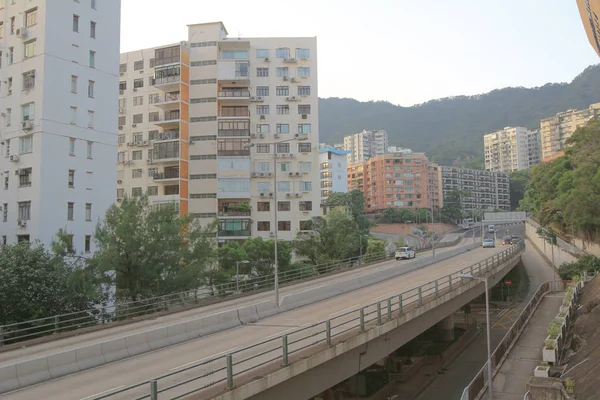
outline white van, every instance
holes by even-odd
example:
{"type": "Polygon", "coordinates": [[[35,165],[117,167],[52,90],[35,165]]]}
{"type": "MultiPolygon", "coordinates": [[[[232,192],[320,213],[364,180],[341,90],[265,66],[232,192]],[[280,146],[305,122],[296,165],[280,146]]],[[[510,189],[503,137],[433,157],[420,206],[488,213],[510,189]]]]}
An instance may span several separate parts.
{"type": "Polygon", "coordinates": [[[488,230],[489,233],[494,233],[495,231],[495,226],[493,225],[489,225],[488,230]]]}
{"type": "Polygon", "coordinates": [[[405,259],[415,258],[416,257],[416,253],[413,247],[411,246],[407,246],[409,247],[401,247],[396,250],[395,255],[396,260],[405,259]]]}

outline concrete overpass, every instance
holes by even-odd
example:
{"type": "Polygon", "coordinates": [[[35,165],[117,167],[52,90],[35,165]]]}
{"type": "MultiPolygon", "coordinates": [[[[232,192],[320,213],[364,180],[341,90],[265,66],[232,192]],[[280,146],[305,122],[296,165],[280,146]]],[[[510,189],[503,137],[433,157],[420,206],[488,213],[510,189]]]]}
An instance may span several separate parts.
{"type": "MultiPolygon", "coordinates": [[[[213,312],[211,323],[204,325],[196,319],[184,321],[176,326],[163,323],[143,332],[142,337],[131,338],[152,323],[145,321],[146,327],[122,327],[118,333],[103,332],[104,338],[117,337],[111,344],[93,342],[99,337],[69,338],[67,342],[55,342],[45,347],[0,355],[0,392],[9,390],[20,384],[26,388],[3,395],[8,399],[67,399],[136,398],[150,393],[149,377],[163,376],[157,381],[160,398],[171,398],[198,391],[201,398],[244,398],[260,394],[260,398],[272,398],[269,391],[284,389],[286,380],[308,379],[316,394],[341,380],[346,373],[354,374],[380,357],[383,348],[376,341],[390,342],[392,336],[396,338],[387,348],[393,350],[445,317],[483,291],[482,287],[474,282],[462,282],[458,275],[468,264],[475,264],[475,270],[495,268],[495,279],[501,278],[518,260],[518,251],[513,248],[512,253],[500,255],[502,249],[475,249],[470,251],[464,246],[458,249],[446,249],[447,256],[463,253],[445,261],[426,266],[431,261],[424,257],[404,263],[393,261],[292,287],[287,288],[278,309],[257,297],[236,300],[235,319],[231,310],[214,313],[233,305],[223,303],[203,312],[213,312]],[[318,367],[334,361],[338,356],[353,357],[358,355],[359,359],[350,372],[346,369],[318,384],[318,367]],[[101,367],[76,373],[80,365],[94,361],[101,367]],[[195,338],[206,333],[209,326],[225,328],[231,324],[229,329],[195,338]],[[366,344],[372,350],[367,357],[355,352],[366,344]],[[279,365],[285,360],[283,341],[287,340],[287,366],[280,370],[279,365]],[[320,353],[333,351],[333,358],[327,359],[320,353]],[[154,348],[151,343],[162,340],[164,345],[154,348]],[[362,311],[364,322],[361,330],[360,308],[367,306],[362,311]],[[345,344],[357,340],[361,343],[353,347],[345,344]],[[269,373],[288,376],[275,379],[269,373]],[[226,386],[237,387],[222,394],[226,386]],[[493,253],[495,258],[480,263],[493,253]],[[128,387],[134,382],[140,382],[140,386],[128,387]],[[169,343],[181,343],[167,348],[169,343]]],[[[299,393],[297,398],[306,398],[306,393],[299,393]]]]}

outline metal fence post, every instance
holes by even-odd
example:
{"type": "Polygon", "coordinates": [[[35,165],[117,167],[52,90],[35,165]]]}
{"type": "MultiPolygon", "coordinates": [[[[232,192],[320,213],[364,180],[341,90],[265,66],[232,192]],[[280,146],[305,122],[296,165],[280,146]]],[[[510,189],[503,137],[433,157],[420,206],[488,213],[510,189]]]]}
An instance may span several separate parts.
{"type": "Polygon", "coordinates": [[[282,362],[283,366],[287,366],[289,363],[288,343],[288,337],[289,336],[285,335],[282,338],[282,358],[283,358],[282,362]]]}
{"type": "Polygon", "coordinates": [[[402,314],[403,310],[402,294],[400,294],[399,297],[399,314],[402,314]]]}
{"type": "Polygon", "coordinates": [[[391,321],[392,317],[392,302],[391,298],[388,298],[387,303],[387,309],[388,321],[391,321]]]}
{"type": "Polygon", "coordinates": [[[326,338],[328,347],[330,347],[332,346],[331,327],[331,322],[332,321],[328,320],[326,322],[326,338]]]}
{"type": "Polygon", "coordinates": [[[234,389],[233,368],[232,354],[228,354],[226,357],[226,361],[227,365],[226,369],[227,371],[227,388],[230,390],[234,389]]]}
{"type": "Polygon", "coordinates": [[[473,275],[474,275],[473,265],[471,265],[470,268],[470,274],[473,275]]]}
{"type": "Polygon", "coordinates": [[[422,306],[422,287],[420,287],[422,286],[418,287],[418,298],[419,306],[422,306]]]}
{"type": "Polygon", "coordinates": [[[360,328],[361,332],[365,332],[365,319],[364,308],[361,308],[360,311],[360,328]]]}
{"type": "Polygon", "coordinates": [[[438,280],[436,280],[435,283],[435,297],[439,297],[438,284],[438,280]]]}
{"type": "Polygon", "coordinates": [[[448,276],[449,280],[449,289],[452,290],[452,275],[450,275],[448,276]]]}
{"type": "Polygon", "coordinates": [[[153,400],[158,400],[158,384],[157,380],[152,380],[150,383],[150,399],[153,400]]]}
{"type": "Polygon", "coordinates": [[[379,300],[377,303],[377,324],[380,325],[382,324],[381,305],[381,303],[379,300]]]}
{"type": "Polygon", "coordinates": [[[59,329],[59,316],[55,316],[54,321],[54,332],[57,333],[59,329]]]}
{"type": "Polygon", "coordinates": [[[4,327],[0,326],[0,347],[3,347],[4,343],[4,337],[3,328],[4,327]]]}

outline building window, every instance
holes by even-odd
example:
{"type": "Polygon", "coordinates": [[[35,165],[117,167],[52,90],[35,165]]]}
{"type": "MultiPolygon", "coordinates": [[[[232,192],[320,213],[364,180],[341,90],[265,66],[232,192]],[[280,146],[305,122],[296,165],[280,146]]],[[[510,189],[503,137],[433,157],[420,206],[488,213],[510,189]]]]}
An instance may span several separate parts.
{"type": "Polygon", "coordinates": [[[278,168],[276,169],[280,172],[290,172],[291,170],[291,163],[289,162],[280,162],[278,163],[277,164],[278,168]]]}
{"type": "Polygon", "coordinates": [[[137,150],[132,152],[132,160],[142,160],[142,156],[143,154],[142,150],[137,150]]]}
{"type": "Polygon", "coordinates": [[[134,71],[142,70],[144,67],[144,61],[142,60],[138,61],[135,61],[134,64],[134,71]]]}
{"type": "Polygon", "coordinates": [[[24,58],[28,58],[32,57],[36,55],[36,40],[34,39],[24,43],[24,58]]]}
{"type": "Polygon", "coordinates": [[[22,121],[32,121],[34,120],[35,108],[35,104],[33,103],[29,103],[21,106],[22,112],[22,121]]]}
{"type": "Polygon", "coordinates": [[[277,184],[277,191],[280,192],[285,193],[289,193],[291,190],[291,185],[289,181],[278,181],[277,184]]]}
{"type": "Polygon", "coordinates": [[[289,211],[291,210],[291,206],[289,201],[278,201],[278,211],[289,211]]]}
{"type": "Polygon", "coordinates": [[[268,115],[269,113],[269,106],[267,105],[257,105],[256,108],[256,115],[268,115]]]}
{"type": "MultiPolygon", "coordinates": [[[[143,174],[143,169],[133,169],[132,172],[132,178],[135,179],[142,178],[143,174]]],[[[140,152],[141,154],[141,151],[140,152]]]]}
{"type": "Polygon", "coordinates": [[[276,152],[279,154],[285,153],[289,153],[290,151],[290,144],[288,143],[277,143],[276,148],[276,152]]]}
{"type": "Polygon", "coordinates": [[[91,141],[87,141],[87,157],[88,159],[92,159],[93,157],[93,142],[91,141]]]}
{"type": "Polygon", "coordinates": [[[311,162],[299,162],[298,164],[299,172],[311,172],[312,166],[311,162]]]}
{"type": "Polygon", "coordinates": [[[74,219],[74,203],[72,202],[68,202],[67,219],[69,221],[73,221],[74,219]]]}
{"type": "Polygon", "coordinates": [[[310,75],[310,68],[308,67],[298,67],[297,72],[297,76],[300,77],[309,77],[310,75]]]}
{"type": "Polygon", "coordinates": [[[70,114],[71,118],[70,123],[71,124],[75,125],[76,123],[77,107],[71,106],[70,109],[70,114]]]}
{"type": "Polygon", "coordinates": [[[134,132],[133,135],[133,139],[134,143],[143,141],[143,133],[141,132],[134,132]]]}
{"type": "Polygon", "coordinates": [[[152,112],[148,114],[149,122],[154,122],[159,121],[160,118],[159,113],[160,112],[152,112]]]}
{"type": "Polygon", "coordinates": [[[92,21],[90,23],[90,37],[95,39],[96,37],[96,22],[92,21]]]}
{"type": "Polygon", "coordinates": [[[221,54],[220,58],[223,59],[248,59],[248,51],[246,50],[231,50],[227,51],[221,51],[221,54]]]}
{"type": "Polygon", "coordinates": [[[10,34],[14,34],[15,32],[15,18],[14,16],[10,18],[10,34]]]}
{"type": "Polygon", "coordinates": [[[161,102],[160,101],[160,95],[159,93],[149,94],[149,104],[153,104],[161,102]]]}
{"type": "Polygon", "coordinates": [[[75,172],[75,170],[69,170],[68,173],[68,187],[70,188],[74,188],[75,172]]]}
{"type": "Polygon", "coordinates": [[[276,58],[281,58],[285,59],[289,58],[290,52],[289,48],[278,48],[280,49],[276,49],[276,58]]]}
{"type": "Polygon", "coordinates": [[[73,138],[69,138],[69,155],[74,156],[75,154],[75,139],[73,138]]]}
{"type": "Polygon", "coordinates": [[[154,68],[155,66],[155,58],[153,58],[149,60],[149,66],[150,68],[154,68]]]}
{"type": "Polygon", "coordinates": [[[259,182],[257,187],[259,193],[270,193],[271,191],[271,183],[269,182],[259,182]]]}
{"type": "Polygon", "coordinates": [[[310,181],[304,181],[300,182],[300,190],[303,192],[308,192],[312,191],[312,182],[310,181]]]}
{"type": "Polygon", "coordinates": [[[307,220],[303,221],[299,221],[299,228],[301,231],[305,231],[312,230],[312,221],[310,220],[307,220]]]}
{"type": "Polygon", "coordinates": [[[289,124],[277,124],[277,133],[282,134],[287,134],[290,132],[289,129],[289,124]]]}
{"type": "Polygon", "coordinates": [[[8,216],[8,203],[4,203],[2,208],[3,218],[3,222],[7,222],[8,216]]]}
{"type": "Polygon", "coordinates": [[[133,116],[133,124],[143,123],[143,114],[136,114],[134,115],[133,116]]]}
{"type": "Polygon", "coordinates": [[[86,203],[85,214],[85,220],[89,222],[90,221],[92,221],[92,204],[90,203],[86,203]]]}
{"type": "Polygon", "coordinates": [[[257,49],[256,52],[256,58],[268,58],[269,56],[269,50],[267,49],[257,49]]]}
{"type": "Polygon", "coordinates": [[[91,0],[91,8],[95,10],[96,10],[96,6],[97,8],[96,3],[97,3],[96,0],[91,0]]]}
{"type": "Polygon", "coordinates": [[[269,87],[267,86],[258,86],[256,89],[256,96],[262,97],[266,97],[269,96],[269,87]]]}
{"type": "Polygon", "coordinates": [[[300,201],[299,206],[299,211],[312,211],[312,201],[300,201]]]}
{"type": "Polygon", "coordinates": [[[139,106],[143,105],[143,96],[137,96],[133,97],[133,106],[139,106]]]}
{"type": "Polygon", "coordinates": [[[311,106],[309,105],[298,105],[298,114],[304,115],[312,113],[311,112],[311,106]]]}
{"type": "Polygon", "coordinates": [[[312,147],[310,143],[298,143],[298,151],[302,153],[307,153],[311,152],[311,149],[312,147]]]}
{"type": "Polygon", "coordinates": [[[279,96],[288,96],[289,94],[289,86],[277,86],[276,89],[276,95],[279,96]]]}
{"type": "Polygon", "coordinates": [[[257,133],[267,134],[270,133],[270,125],[268,124],[257,124],[257,133]]]}
{"type": "Polygon", "coordinates": [[[276,111],[277,115],[289,115],[289,105],[277,105],[276,107],[276,111]]]}
{"type": "Polygon", "coordinates": [[[124,196],[124,190],[126,189],[122,188],[118,188],[117,191],[117,199],[122,199],[124,196]]]}
{"type": "Polygon", "coordinates": [[[132,189],[132,197],[141,197],[142,195],[142,188],[140,187],[135,187],[133,188],[132,189]]]}
{"type": "Polygon", "coordinates": [[[296,58],[305,59],[311,58],[310,57],[310,53],[309,49],[297,48],[296,51],[296,58]]]}
{"type": "Polygon", "coordinates": [[[257,68],[257,77],[267,77],[269,76],[269,72],[268,68],[257,68]]]}
{"type": "Polygon", "coordinates": [[[257,211],[262,212],[270,212],[270,202],[257,202],[257,211]]]}
{"type": "Polygon", "coordinates": [[[301,134],[310,134],[311,132],[311,124],[299,124],[298,127],[298,133],[301,134]]]}
{"type": "Polygon", "coordinates": [[[259,153],[269,153],[270,151],[270,145],[268,144],[257,144],[256,147],[256,152],[259,153]]]}
{"type": "Polygon", "coordinates": [[[19,153],[22,154],[31,153],[33,149],[33,136],[31,135],[27,135],[29,136],[24,136],[19,138],[19,153]]]}
{"type": "Polygon", "coordinates": [[[147,191],[147,195],[150,196],[157,196],[158,194],[158,186],[148,186],[147,191]]]}
{"type": "Polygon", "coordinates": [[[75,32],[79,32],[79,16],[77,15],[73,15],[72,24],[72,30],[75,32]]]}
{"type": "Polygon", "coordinates": [[[277,67],[276,70],[276,77],[288,77],[289,75],[289,71],[288,67],[277,67]]]}
{"type": "Polygon", "coordinates": [[[310,96],[310,86],[298,86],[298,95],[301,96],[310,96]]]}
{"type": "Polygon", "coordinates": [[[26,27],[30,27],[37,24],[37,8],[35,8],[25,12],[25,25],[26,27]]]}
{"type": "Polygon", "coordinates": [[[89,51],[89,66],[93,68],[94,66],[95,68],[95,56],[96,52],[94,51],[89,51]]]}
{"type": "Polygon", "coordinates": [[[121,91],[125,91],[127,88],[127,82],[125,81],[120,81],[119,84],[119,90],[121,91]]]}
{"type": "Polygon", "coordinates": [[[19,187],[30,187],[32,183],[31,180],[32,168],[24,168],[19,170],[19,187]]]}
{"type": "Polygon", "coordinates": [[[257,231],[262,231],[262,232],[266,231],[270,231],[270,221],[257,221],[257,231]]]}
{"type": "Polygon", "coordinates": [[[94,111],[88,110],[88,128],[93,128],[94,124],[94,111]]]}
{"type": "Polygon", "coordinates": [[[121,73],[126,73],[127,71],[127,65],[125,62],[124,64],[120,64],[119,71],[121,73]]]}
{"type": "Polygon", "coordinates": [[[95,82],[91,80],[89,80],[88,83],[88,97],[93,98],[94,96],[94,88],[95,82]]]}
{"type": "Polygon", "coordinates": [[[278,221],[278,230],[281,231],[291,231],[291,221],[278,221]]]}
{"type": "Polygon", "coordinates": [[[138,78],[140,79],[134,79],[133,84],[134,89],[140,88],[144,87],[144,82],[143,78],[138,78]]]}
{"type": "Polygon", "coordinates": [[[27,90],[31,89],[35,87],[35,70],[31,70],[24,73],[23,74],[23,90],[27,90]]]}
{"type": "Polygon", "coordinates": [[[91,249],[91,235],[85,235],[85,240],[84,249],[85,253],[90,253],[91,249]]]}
{"type": "Polygon", "coordinates": [[[13,64],[14,60],[14,46],[13,48],[12,46],[8,48],[8,62],[9,64],[13,64]]]}
{"type": "Polygon", "coordinates": [[[23,202],[19,202],[18,205],[18,219],[21,220],[30,220],[31,206],[31,202],[29,201],[25,201],[23,202]]]}
{"type": "Polygon", "coordinates": [[[6,111],[5,123],[6,127],[10,127],[11,125],[12,113],[11,108],[7,108],[6,111]]]}

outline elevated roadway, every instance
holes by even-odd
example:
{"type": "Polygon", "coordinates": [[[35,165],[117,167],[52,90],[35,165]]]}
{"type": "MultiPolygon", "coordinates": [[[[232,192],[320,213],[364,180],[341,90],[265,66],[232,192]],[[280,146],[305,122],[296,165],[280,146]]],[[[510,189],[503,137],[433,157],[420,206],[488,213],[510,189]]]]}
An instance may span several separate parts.
{"type": "MultiPolygon", "coordinates": [[[[215,334],[202,337],[81,372],[48,381],[2,395],[4,399],[93,399],[126,386],[158,376],[183,370],[207,360],[271,338],[275,338],[302,327],[309,327],[313,324],[361,307],[403,291],[413,289],[433,280],[440,279],[501,252],[507,248],[500,246],[493,249],[477,248],[449,259],[396,277],[377,284],[362,288],[298,308],[292,309],[254,323],[249,323],[215,334]]],[[[271,293],[263,293],[169,316],[169,322],[162,318],[156,321],[145,321],[138,324],[97,332],[42,345],[20,352],[12,352],[1,354],[0,367],[30,357],[92,342],[100,338],[105,339],[111,335],[124,335],[136,330],[173,322],[173,320],[189,318],[192,313],[212,313],[241,304],[262,300],[271,297],[271,293]]],[[[161,379],[161,388],[181,384],[169,391],[167,398],[185,394],[191,390],[214,381],[217,373],[222,375],[224,365],[209,364],[161,379]],[[182,384],[186,379],[197,378],[193,382],[182,384]]],[[[412,261],[401,262],[393,260],[321,279],[287,287],[282,290],[282,294],[309,290],[314,287],[362,275],[368,269],[404,268],[409,270],[412,261]]],[[[133,399],[148,393],[148,389],[145,385],[110,398],[133,399]]],[[[265,347],[258,346],[253,350],[257,355],[265,351],[265,347]]],[[[252,362],[260,365],[262,360],[254,357],[252,362]]],[[[472,239],[464,239],[464,244],[472,243],[472,239]]],[[[253,368],[249,363],[239,368],[253,368]]],[[[452,250],[443,248],[440,253],[452,250]]]]}

